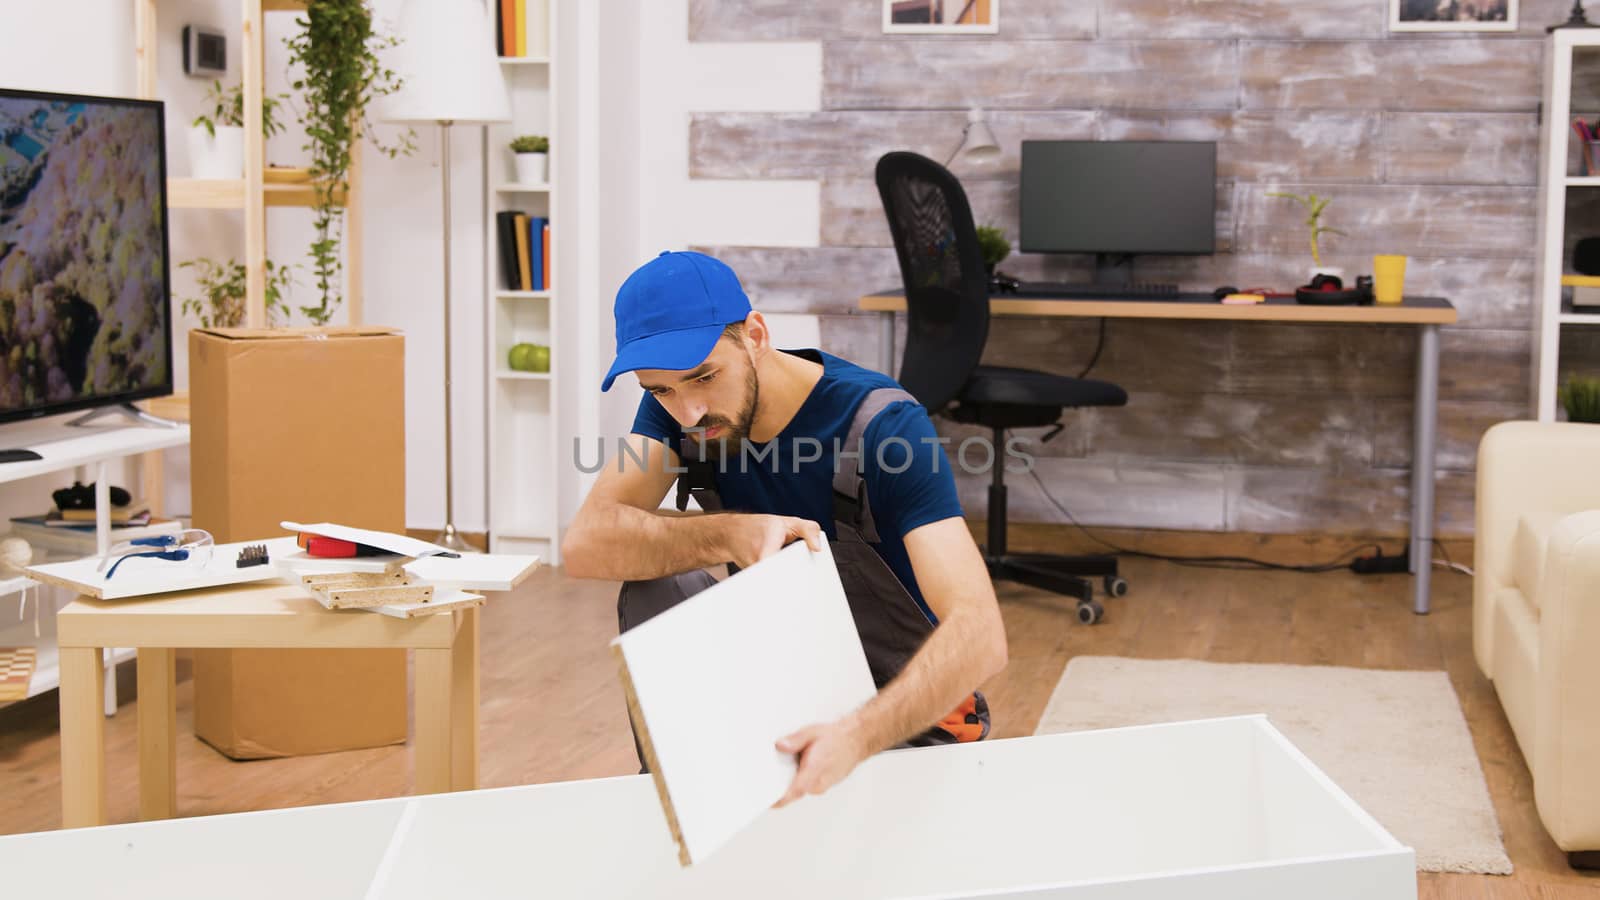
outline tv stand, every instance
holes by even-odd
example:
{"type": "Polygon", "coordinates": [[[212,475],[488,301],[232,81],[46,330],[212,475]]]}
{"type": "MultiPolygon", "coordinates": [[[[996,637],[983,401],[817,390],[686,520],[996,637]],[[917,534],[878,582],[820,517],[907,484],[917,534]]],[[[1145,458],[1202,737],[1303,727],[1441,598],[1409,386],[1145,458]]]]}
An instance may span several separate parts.
{"type": "MultiPolygon", "coordinates": [[[[63,435],[62,423],[56,421],[45,431],[33,430],[31,436],[13,426],[5,430],[16,443],[35,450],[42,458],[0,465],[0,484],[68,472],[78,481],[96,484],[95,555],[104,555],[111,546],[109,463],[120,459],[139,458],[142,465],[159,464],[159,458],[145,455],[190,444],[190,427],[180,422],[172,428],[112,427],[77,429],[63,435]]],[[[54,611],[55,597],[33,607],[32,621],[0,617],[0,646],[37,646],[38,660],[29,691],[29,697],[56,688],[60,680],[54,611]]],[[[116,663],[135,658],[133,649],[120,648],[106,651],[104,711],[109,716],[116,712],[116,663]]],[[[38,596],[39,583],[23,574],[10,578],[0,578],[0,598],[9,606],[8,596],[25,590],[38,596]]],[[[41,541],[36,552],[69,555],[65,550],[53,551],[41,541]]]]}
{"type": "Polygon", "coordinates": [[[85,427],[96,420],[109,416],[117,416],[130,420],[132,423],[164,428],[178,428],[180,423],[158,417],[137,408],[131,403],[118,403],[97,408],[64,423],[70,427],[85,427]]]}

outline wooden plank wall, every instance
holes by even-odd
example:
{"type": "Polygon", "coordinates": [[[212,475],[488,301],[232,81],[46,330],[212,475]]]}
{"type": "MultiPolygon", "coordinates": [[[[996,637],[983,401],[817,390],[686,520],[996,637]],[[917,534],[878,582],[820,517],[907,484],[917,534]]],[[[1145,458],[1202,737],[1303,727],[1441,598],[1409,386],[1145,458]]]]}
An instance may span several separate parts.
{"type": "MultiPolygon", "coordinates": [[[[882,152],[907,148],[943,160],[955,146],[968,107],[984,107],[1004,153],[997,165],[958,168],[979,220],[1017,235],[1019,142],[1030,138],[1215,140],[1219,143],[1218,254],[1210,258],[1142,258],[1137,277],[1197,287],[1294,284],[1310,261],[1298,206],[1264,196],[1274,190],[1333,195],[1327,222],[1349,234],[1325,239],[1327,261],[1368,273],[1373,253],[1409,254],[1408,291],[1450,296],[1462,317],[1442,338],[1440,526],[1445,534],[1471,532],[1475,444],[1489,424],[1528,415],[1536,213],[1537,123],[1546,25],[1565,19],[1570,2],[1523,0],[1519,31],[1508,34],[1388,34],[1388,0],[1005,0],[998,36],[982,37],[882,35],[877,0],[691,0],[689,29],[692,41],[821,41],[824,108],[815,113],[699,112],[692,117],[690,167],[694,179],[819,179],[822,205],[820,248],[706,247],[735,267],[761,310],[819,314],[825,349],[876,367],[876,325],[852,310],[861,290],[898,284],[898,272],[871,172],[882,152]]],[[[1069,414],[1070,430],[1042,448],[1039,475],[1083,523],[1215,530],[1400,532],[1406,520],[1415,344],[1409,330],[1113,321],[1096,374],[1131,391],[1128,408],[1069,414]]],[[[1094,348],[1095,322],[996,321],[989,341],[988,361],[1076,374],[1094,348]]],[[[1085,280],[1082,258],[1012,257],[1001,268],[1023,277],[1085,280]]],[[[1046,523],[1065,520],[1026,477],[1013,481],[1012,518],[1046,523]]],[[[1599,191],[1572,204],[1572,216],[1600,235],[1599,191]]],[[[1579,87],[1578,109],[1600,110],[1600,71],[1579,87]]],[[[961,475],[964,501],[981,516],[985,479],[961,475]]],[[[1567,347],[1600,364],[1600,341],[1580,335],[1567,347]]]]}

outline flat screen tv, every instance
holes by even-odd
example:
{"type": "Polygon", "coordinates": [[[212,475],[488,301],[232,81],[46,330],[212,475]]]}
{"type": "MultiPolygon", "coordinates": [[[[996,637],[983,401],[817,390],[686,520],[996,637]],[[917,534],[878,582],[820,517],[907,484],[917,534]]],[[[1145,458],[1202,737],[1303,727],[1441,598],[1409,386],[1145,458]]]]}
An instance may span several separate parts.
{"type": "Polygon", "coordinates": [[[0,423],[171,394],[173,376],[163,108],[160,102],[18,91],[0,88],[0,423]]]}

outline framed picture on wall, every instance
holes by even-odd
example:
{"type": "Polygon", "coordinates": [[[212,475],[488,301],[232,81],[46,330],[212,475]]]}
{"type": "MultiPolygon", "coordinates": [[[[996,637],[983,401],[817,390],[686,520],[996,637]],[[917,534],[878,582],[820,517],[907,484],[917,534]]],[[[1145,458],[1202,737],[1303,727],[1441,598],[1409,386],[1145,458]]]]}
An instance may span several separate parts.
{"type": "Polygon", "coordinates": [[[1389,31],[1469,32],[1474,31],[1515,31],[1517,27],[1519,0],[1390,0],[1391,9],[1389,31]]]}
{"type": "Polygon", "coordinates": [[[1000,0],[880,0],[882,7],[882,29],[884,33],[931,34],[998,34],[998,17],[1000,0]]]}

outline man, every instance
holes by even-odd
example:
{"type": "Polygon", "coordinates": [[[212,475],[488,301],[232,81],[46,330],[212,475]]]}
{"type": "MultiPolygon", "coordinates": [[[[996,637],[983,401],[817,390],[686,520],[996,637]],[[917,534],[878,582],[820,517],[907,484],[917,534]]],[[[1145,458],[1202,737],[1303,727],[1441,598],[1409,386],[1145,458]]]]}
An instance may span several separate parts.
{"type": "Polygon", "coordinates": [[[711,583],[706,566],[750,566],[798,538],[820,550],[819,533],[828,534],[879,694],[848,716],[808,727],[777,742],[779,751],[798,755],[797,777],[777,805],[829,789],[875,752],[902,744],[921,745],[978,739],[988,734],[988,707],[974,690],[1007,663],[1006,636],[986,566],[963,520],[949,461],[924,409],[889,378],[819,351],[777,351],[763,316],[754,311],[731,268],[703,254],[667,252],[636,270],[618,291],[615,307],[617,354],[602,391],[620,374],[633,371],[646,392],[616,467],[606,465],[563,540],[562,553],[569,575],[626,581],[619,603],[619,623],[624,630],[639,623],[630,603],[651,606],[646,618],[711,583]],[[663,515],[658,508],[685,462],[714,459],[715,501],[730,512],[688,516],[663,515]]]}

